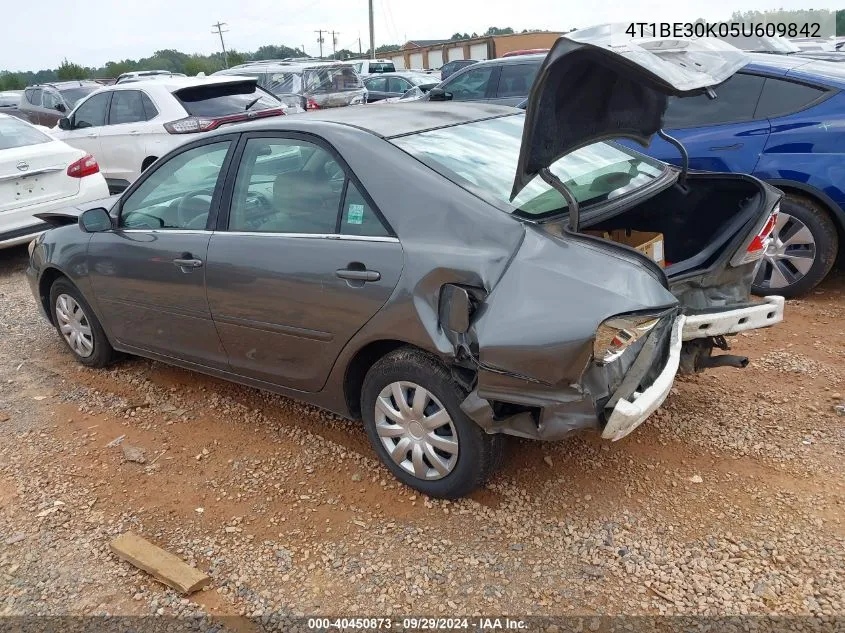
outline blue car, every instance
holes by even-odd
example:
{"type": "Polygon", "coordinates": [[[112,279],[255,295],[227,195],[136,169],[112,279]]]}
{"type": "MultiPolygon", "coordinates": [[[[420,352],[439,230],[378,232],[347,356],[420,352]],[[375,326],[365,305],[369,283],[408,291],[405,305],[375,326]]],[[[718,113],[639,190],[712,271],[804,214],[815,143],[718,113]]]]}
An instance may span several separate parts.
{"type": "MultiPolygon", "coordinates": [[[[754,290],[759,294],[775,294],[793,297],[807,292],[823,280],[835,263],[845,242],[845,75],[845,65],[797,57],[754,54],[752,63],[715,89],[716,99],[703,95],[670,101],[665,118],[666,132],[682,142],[689,155],[689,168],[697,170],[749,173],[778,187],[786,193],[772,241],[755,279],[754,290]]],[[[656,138],[645,152],[668,163],[681,164],[679,151],[665,140],[656,138]]],[[[626,145],[642,150],[638,145],[625,141],[626,145]]]]}

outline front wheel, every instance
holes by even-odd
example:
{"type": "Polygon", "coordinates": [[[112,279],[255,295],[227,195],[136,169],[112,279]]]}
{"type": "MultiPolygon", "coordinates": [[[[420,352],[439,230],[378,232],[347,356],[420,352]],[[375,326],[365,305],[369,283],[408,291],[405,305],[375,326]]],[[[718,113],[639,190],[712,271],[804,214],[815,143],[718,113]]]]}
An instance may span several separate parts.
{"type": "Polygon", "coordinates": [[[50,292],[50,299],[53,321],[58,332],[72,353],[79,362],[90,367],[105,367],[115,358],[115,352],[109,342],[102,327],[94,313],[77,288],[68,279],[60,278],[53,283],[50,292]]]}
{"type": "Polygon", "coordinates": [[[789,193],[781,202],[778,219],[768,247],[753,282],[752,291],[759,295],[780,295],[790,298],[802,295],[810,291],[824,279],[834,264],[838,255],[838,235],[831,216],[814,201],[789,193]]]}
{"type": "Polygon", "coordinates": [[[401,348],[380,359],[368,372],[363,385],[361,404],[365,427],[372,446],[382,461],[401,482],[429,496],[452,499],[464,496],[484,483],[500,459],[502,436],[487,434],[462,412],[460,404],[466,394],[455,383],[449,371],[434,358],[422,351],[411,348],[401,348]]]}

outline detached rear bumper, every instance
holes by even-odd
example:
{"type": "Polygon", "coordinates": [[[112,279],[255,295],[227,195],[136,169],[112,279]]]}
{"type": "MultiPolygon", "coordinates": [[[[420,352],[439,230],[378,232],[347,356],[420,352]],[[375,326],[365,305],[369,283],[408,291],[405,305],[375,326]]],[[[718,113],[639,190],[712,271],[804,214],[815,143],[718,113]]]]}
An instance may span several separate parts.
{"type": "Polygon", "coordinates": [[[682,344],[682,334],[685,330],[686,317],[681,315],[677,317],[672,326],[668,356],[665,366],[649,387],[642,392],[635,392],[627,399],[620,399],[613,409],[602,432],[602,438],[616,441],[626,436],[640,425],[663,403],[670,391],[679,367],[682,344]]]}
{"type": "Polygon", "coordinates": [[[783,320],[785,299],[780,296],[769,296],[762,302],[756,305],[744,308],[722,312],[693,315],[687,316],[683,331],[683,341],[716,336],[734,334],[744,331],[771,326],[783,320]]]}

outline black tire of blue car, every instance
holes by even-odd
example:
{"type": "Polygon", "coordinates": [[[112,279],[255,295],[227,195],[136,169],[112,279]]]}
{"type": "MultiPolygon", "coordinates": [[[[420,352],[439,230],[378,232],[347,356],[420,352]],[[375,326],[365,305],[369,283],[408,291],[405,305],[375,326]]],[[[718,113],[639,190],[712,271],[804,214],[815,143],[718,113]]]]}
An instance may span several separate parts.
{"type": "MultiPolygon", "coordinates": [[[[460,404],[467,395],[464,389],[456,383],[448,369],[433,356],[414,347],[402,347],[388,354],[374,364],[366,375],[361,394],[362,417],[371,445],[381,460],[397,479],[420,492],[433,497],[452,499],[464,496],[482,486],[503,460],[505,436],[487,434],[461,410],[460,404]],[[380,393],[395,383],[406,383],[423,388],[433,397],[428,406],[437,411],[440,404],[449,416],[452,428],[446,434],[446,438],[457,439],[457,459],[448,474],[437,479],[428,479],[415,476],[391,457],[377,428],[376,409],[380,393]]],[[[413,449],[407,448],[405,467],[411,467],[413,449]]],[[[410,387],[405,405],[411,407],[414,387],[410,387]]],[[[433,473],[432,462],[425,456],[425,466],[433,473]]],[[[414,443],[415,439],[409,436],[409,442],[414,443]]],[[[391,402],[398,408],[395,398],[391,402]]]]}
{"type": "MultiPolygon", "coordinates": [[[[815,201],[800,195],[788,193],[781,202],[780,211],[798,220],[808,228],[815,244],[815,257],[812,265],[806,274],[785,286],[774,288],[764,285],[758,285],[759,277],[755,281],[751,291],[758,295],[779,295],[789,298],[795,298],[807,293],[818,285],[828,274],[837,260],[839,245],[838,235],[834,221],[827,210],[815,201]]],[[[767,266],[765,260],[760,267],[767,266]]]]}
{"type": "Polygon", "coordinates": [[[116,353],[109,342],[103,329],[94,312],[75,285],[66,278],[61,277],[52,284],[50,291],[50,302],[51,318],[61,338],[78,362],[87,366],[98,368],[104,367],[111,363],[116,357],[116,353]],[[61,318],[60,312],[64,312],[66,316],[70,316],[78,337],[82,332],[90,332],[90,354],[87,347],[83,347],[83,354],[76,350],[62,330],[62,325],[69,325],[66,321],[61,318]],[[68,309],[75,303],[77,310],[68,309]],[[61,299],[61,311],[57,306],[61,299]]]}

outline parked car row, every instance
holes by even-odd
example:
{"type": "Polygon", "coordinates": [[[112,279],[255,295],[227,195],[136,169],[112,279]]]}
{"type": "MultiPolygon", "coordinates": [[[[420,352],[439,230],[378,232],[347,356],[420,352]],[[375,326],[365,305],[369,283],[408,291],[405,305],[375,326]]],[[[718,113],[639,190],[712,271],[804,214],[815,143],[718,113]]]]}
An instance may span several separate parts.
{"type": "MultiPolygon", "coordinates": [[[[219,103],[205,85],[180,83],[167,91],[187,117],[163,124],[173,132],[209,129],[155,160],[120,196],[39,216],[56,227],[31,242],[27,274],[38,305],[79,363],[99,368],[113,361],[117,352],[136,354],[298,398],[364,423],[374,451],[399,480],[431,496],[455,498],[483,484],[501,460],[504,435],[555,441],[587,428],[615,441],[634,431],[668,396],[677,373],[746,365],[748,359],[724,353],[728,336],[777,323],[783,318],[783,298],[752,299],[749,290],[778,223],[782,192],[750,175],[696,172],[672,166],[607,139],[628,135],[646,141],[660,132],[669,99],[691,98],[725,83],[749,58],[723,43],[693,42],[679,52],[656,40],[612,47],[601,29],[582,29],[562,38],[538,65],[526,56],[479,63],[449,77],[438,102],[331,109],[223,126],[204,110],[219,103]],[[633,230],[652,237],[650,251],[637,250],[612,236],[633,230]],[[531,87],[526,113],[487,101],[516,98],[524,83],[531,87]],[[462,94],[484,95],[460,104],[462,94]]],[[[64,125],[85,132],[79,110],[96,98],[102,131],[127,90],[141,93],[135,116],[148,115],[145,91],[170,85],[168,80],[103,88],[77,107],[64,125]]],[[[231,77],[239,118],[266,94],[253,79],[231,77]]]]}

